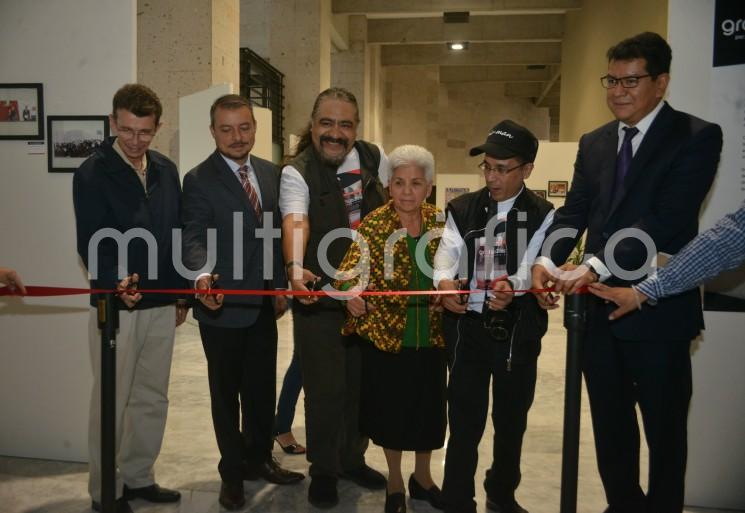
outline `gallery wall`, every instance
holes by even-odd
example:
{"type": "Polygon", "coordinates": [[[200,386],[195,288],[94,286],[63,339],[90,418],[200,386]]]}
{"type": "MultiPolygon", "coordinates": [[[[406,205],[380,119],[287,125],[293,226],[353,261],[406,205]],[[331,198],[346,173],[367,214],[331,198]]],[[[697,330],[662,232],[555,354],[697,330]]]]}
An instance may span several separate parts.
{"type": "MultiPolygon", "coordinates": [[[[694,388],[689,417],[689,462],[686,485],[686,505],[745,510],[745,490],[742,486],[743,466],[745,459],[745,402],[741,399],[745,393],[745,375],[740,368],[745,356],[742,333],[745,326],[745,312],[722,312],[704,311],[706,328],[693,347],[693,372],[694,388]]],[[[745,64],[713,67],[714,43],[715,34],[722,29],[715,24],[715,0],[677,0],[669,5],[669,39],[673,52],[669,101],[673,106],[720,125],[723,131],[723,146],[718,174],[703,209],[700,225],[701,230],[708,228],[725,214],[738,208],[745,199],[745,122],[745,64]]],[[[741,298],[745,296],[744,266],[738,272],[723,276],[727,294],[741,298]]],[[[740,0],[722,1],[739,7],[740,18],[745,14],[745,8],[740,0]]]]}
{"type": "Polygon", "coordinates": [[[668,0],[662,0],[583,0],[581,9],[567,12],[564,38],[562,42],[562,53],[560,141],[578,141],[581,135],[611,120],[612,116],[606,106],[605,93],[600,84],[599,78],[607,72],[606,52],[609,47],[623,39],[644,31],[654,31],[665,37],[667,32],[667,22],[668,0]]]}
{"type": "MultiPolygon", "coordinates": [[[[87,459],[87,417],[91,378],[87,338],[88,296],[3,301],[0,306],[0,411],[4,420],[0,425],[0,454],[80,461],[87,459]]],[[[0,32],[0,83],[39,82],[44,84],[45,115],[100,115],[109,113],[111,98],[118,87],[136,79],[136,1],[130,0],[3,0],[2,7],[3,28],[0,32]]],[[[39,154],[30,155],[31,147],[24,141],[0,141],[0,172],[2,179],[0,265],[14,267],[22,274],[26,284],[87,287],[84,271],[77,256],[71,186],[72,173],[53,174],[47,173],[47,156],[43,147],[39,154]]]]}

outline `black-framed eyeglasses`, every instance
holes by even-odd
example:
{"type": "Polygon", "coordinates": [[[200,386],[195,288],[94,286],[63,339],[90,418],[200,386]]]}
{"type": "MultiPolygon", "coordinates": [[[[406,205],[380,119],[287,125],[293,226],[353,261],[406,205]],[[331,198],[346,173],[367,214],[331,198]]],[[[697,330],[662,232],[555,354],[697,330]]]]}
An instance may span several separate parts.
{"type": "Polygon", "coordinates": [[[605,89],[613,89],[619,84],[626,89],[634,88],[638,86],[640,79],[653,76],[649,74],[645,74],[643,75],[632,75],[621,77],[615,77],[611,75],[605,75],[600,78],[601,84],[605,89]]]}
{"type": "Polygon", "coordinates": [[[523,166],[527,163],[525,162],[510,168],[507,168],[499,165],[495,167],[490,166],[486,161],[482,161],[478,166],[479,169],[485,173],[497,173],[502,176],[506,176],[511,172],[523,166]]]}

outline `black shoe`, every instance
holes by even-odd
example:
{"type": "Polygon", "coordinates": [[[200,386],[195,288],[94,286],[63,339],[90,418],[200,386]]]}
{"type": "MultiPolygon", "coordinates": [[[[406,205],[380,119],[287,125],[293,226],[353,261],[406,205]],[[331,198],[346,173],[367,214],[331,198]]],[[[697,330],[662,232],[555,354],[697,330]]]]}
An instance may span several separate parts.
{"type": "Polygon", "coordinates": [[[501,501],[491,498],[487,495],[486,505],[488,509],[496,513],[528,513],[528,511],[521,507],[514,499],[510,499],[505,501],[501,501]]]}
{"type": "Polygon", "coordinates": [[[308,490],[308,500],[310,504],[318,508],[323,509],[331,508],[337,505],[339,501],[337,486],[337,480],[335,477],[321,475],[312,477],[308,490]]]}
{"type": "Polygon", "coordinates": [[[341,478],[350,480],[362,487],[373,490],[385,489],[386,485],[386,478],[379,472],[373,469],[364,463],[362,466],[357,469],[350,471],[345,471],[340,474],[341,478]]]}
{"type": "Polygon", "coordinates": [[[261,478],[273,484],[284,485],[293,484],[303,480],[305,476],[301,473],[292,471],[282,468],[274,458],[271,459],[257,466],[244,470],[243,479],[251,481],[261,478]]]}
{"type": "Polygon", "coordinates": [[[171,503],[180,501],[181,496],[180,492],[160,487],[157,483],[149,486],[137,488],[130,488],[126,485],[124,485],[123,492],[123,498],[126,500],[132,500],[138,498],[154,503],[171,503]]]}
{"type": "Polygon", "coordinates": [[[411,473],[408,484],[409,494],[412,499],[427,501],[434,509],[444,510],[444,505],[442,499],[441,489],[435,485],[428,489],[426,489],[418,482],[413,474],[411,473]]]}
{"type": "MultiPolygon", "coordinates": [[[[122,497],[121,497],[115,501],[115,513],[133,513],[133,512],[127,501],[122,497]]],[[[92,501],[91,508],[95,511],[101,511],[101,504],[96,501],[92,501]]]]}
{"type": "Polygon", "coordinates": [[[385,504],[385,513],[406,513],[407,509],[406,510],[405,494],[400,492],[396,492],[398,493],[387,494],[385,504]]]}
{"type": "Polygon", "coordinates": [[[219,502],[226,510],[237,510],[242,508],[245,504],[245,500],[243,482],[229,483],[223,481],[220,488],[219,502]]]}

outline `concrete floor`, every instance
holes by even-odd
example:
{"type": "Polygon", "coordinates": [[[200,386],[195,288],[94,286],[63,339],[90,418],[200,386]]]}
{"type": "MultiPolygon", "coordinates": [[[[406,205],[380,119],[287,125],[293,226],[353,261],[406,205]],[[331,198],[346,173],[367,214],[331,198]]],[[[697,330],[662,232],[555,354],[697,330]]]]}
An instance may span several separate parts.
{"type": "MultiPolygon", "coordinates": [[[[217,501],[220,484],[217,468],[218,454],[211,422],[205,360],[197,328],[191,322],[178,329],[171,380],[169,415],[163,447],[156,468],[157,481],[163,486],[179,489],[184,497],[178,505],[157,506],[138,500],[130,503],[136,513],[215,513],[221,511],[217,501]]],[[[565,341],[560,312],[554,310],[539,362],[538,384],[523,450],[522,483],[517,495],[519,502],[532,513],[554,513],[559,510],[565,341]]],[[[80,513],[89,511],[90,503],[87,493],[87,464],[0,457],[0,513],[80,513]]],[[[588,405],[585,397],[583,401],[577,513],[600,513],[607,507],[596,468],[588,405]]],[[[318,511],[307,503],[308,478],[296,486],[280,487],[260,482],[246,482],[247,503],[244,511],[277,513],[318,511]]],[[[342,513],[382,512],[385,498],[383,491],[369,491],[340,480],[340,505],[332,511],[342,513]]],[[[286,316],[279,323],[278,390],[292,351],[291,320],[286,316]]],[[[481,483],[485,469],[490,463],[492,429],[488,425],[480,449],[480,463],[476,478],[479,511],[486,511],[484,492],[481,483]]],[[[285,467],[307,473],[307,465],[303,456],[288,456],[276,448],[275,455],[285,467]]],[[[367,453],[368,464],[382,471],[386,468],[382,449],[371,445],[367,453]]],[[[444,449],[433,453],[433,476],[438,483],[442,481],[444,449]]],[[[304,419],[302,402],[299,402],[294,427],[295,436],[304,444],[304,419]]],[[[419,501],[409,501],[408,510],[418,512],[438,511],[419,501]]],[[[413,457],[404,457],[405,476],[413,469],[413,457]]],[[[642,476],[646,474],[647,456],[642,454],[642,476]]],[[[708,513],[716,510],[691,508],[687,512],[708,513]]]]}

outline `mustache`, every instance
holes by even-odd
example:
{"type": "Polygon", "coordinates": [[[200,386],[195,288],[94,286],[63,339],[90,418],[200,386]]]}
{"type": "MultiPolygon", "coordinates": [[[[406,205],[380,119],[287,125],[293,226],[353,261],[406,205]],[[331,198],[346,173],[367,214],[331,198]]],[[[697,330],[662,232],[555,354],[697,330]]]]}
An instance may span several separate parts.
{"type": "Polygon", "coordinates": [[[320,137],[320,141],[323,143],[324,142],[341,144],[345,146],[345,147],[349,145],[348,144],[349,140],[346,138],[336,138],[329,136],[324,135],[320,137]]]}

